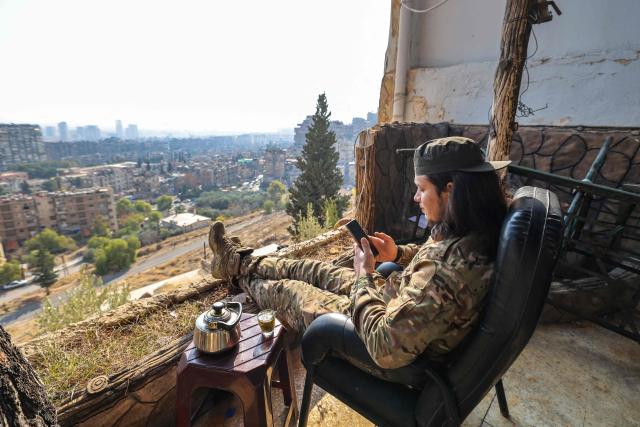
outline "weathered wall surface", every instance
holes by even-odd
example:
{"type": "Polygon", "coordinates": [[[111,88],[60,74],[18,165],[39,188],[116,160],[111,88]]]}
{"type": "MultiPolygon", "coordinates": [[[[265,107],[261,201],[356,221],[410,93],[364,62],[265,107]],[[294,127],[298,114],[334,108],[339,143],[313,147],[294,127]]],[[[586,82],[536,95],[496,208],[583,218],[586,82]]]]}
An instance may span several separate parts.
{"type": "MultiPolygon", "coordinates": [[[[620,0],[613,2],[594,0],[563,0],[558,2],[563,14],[546,23],[534,26],[535,37],[530,38],[529,55],[534,53],[537,38],[538,49],[528,63],[529,86],[521,101],[533,109],[549,106],[527,118],[517,118],[520,124],[566,126],[637,126],[640,121],[640,28],[636,21],[640,13],[640,3],[636,0],[620,0]]],[[[505,0],[484,0],[480,2],[466,1],[450,2],[426,14],[413,15],[410,66],[407,82],[405,121],[486,124],[493,96],[492,87],[498,51],[505,0]]],[[[524,90],[528,81],[524,75],[522,85],[524,90]]],[[[414,7],[419,7],[420,2],[413,2],[414,7]]]]}
{"type": "MultiPolygon", "coordinates": [[[[517,164],[577,179],[583,179],[594,160],[605,138],[612,137],[612,143],[604,164],[594,182],[613,187],[619,187],[624,183],[640,183],[640,128],[629,129],[532,126],[520,128],[515,134],[511,150],[511,159],[517,164]]],[[[415,190],[412,157],[413,153],[409,151],[397,153],[397,149],[414,148],[424,141],[440,137],[457,135],[469,137],[486,146],[488,131],[488,126],[416,123],[397,125],[386,125],[369,130],[376,142],[368,147],[368,156],[374,158],[372,192],[361,197],[373,197],[372,203],[362,205],[373,206],[372,220],[367,225],[370,229],[387,232],[397,239],[409,239],[421,233],[407,218],[419,214],[419,210],[411,198],[415,190]]],[[[616,215],[618,208],[617,204],[610,202],[605,204],[595,200],[592,215],[616,215]]],[[[552,188],[566,204],[572,196],[564,188],[552,188]]],[[[527,184],[525,180],[510,175],[511,184],[516,187],[527,184]]]]}

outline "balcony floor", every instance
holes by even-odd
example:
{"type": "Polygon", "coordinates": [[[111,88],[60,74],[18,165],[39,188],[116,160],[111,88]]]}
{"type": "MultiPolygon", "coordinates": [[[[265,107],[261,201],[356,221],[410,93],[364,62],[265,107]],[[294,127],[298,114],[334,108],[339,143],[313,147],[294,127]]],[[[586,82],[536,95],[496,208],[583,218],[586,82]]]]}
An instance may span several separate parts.
{"type": "MultiPolygon", "coordinates": [[[[465,426],[640,426],[640,406],[637,401],[640,394],[640,345],[597,326],[587,323],[569,323],[554,325],[541,325],[524,351],[505,376],[504,382],[512,419],[508,420],[501,416],[493,391],[489,393],[464,422],[465,426]]],[[[344,426],[349,427],[372,426],[368,421],[319,388],[315,386],[312,398],[309,426],[344,426]]],[[[229,398],[198,419],[197,426],[213,425],[242,426],[242,407],[236,399],[229,398]]],[[[296,383],[298,398],[300,404],[305,373],[297,350],[294,354],[296,383]]],[[[274,393],[274,415],[279,418],[274,425],[282,425],[284,411],[281,394],[277,389],[274,393]]]]}

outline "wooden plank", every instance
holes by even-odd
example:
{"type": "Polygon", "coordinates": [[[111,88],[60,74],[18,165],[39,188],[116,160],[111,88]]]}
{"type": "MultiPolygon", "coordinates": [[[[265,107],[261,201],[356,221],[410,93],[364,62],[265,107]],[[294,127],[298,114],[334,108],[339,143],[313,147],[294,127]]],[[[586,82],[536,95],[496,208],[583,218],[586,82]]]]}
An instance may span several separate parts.
{"type": "Polygon", "coordinates": [[[282,326],[278,325],[274,331],[273,337],[265,340],[259,330],[257,334],[246,340],[242,346],[233,350],[229,353],[218,355],[210,355],[195,349],[186,356],[190,364],[222,370],[233,370],[244,363],[270,352],[280,334],[282,326]]]}

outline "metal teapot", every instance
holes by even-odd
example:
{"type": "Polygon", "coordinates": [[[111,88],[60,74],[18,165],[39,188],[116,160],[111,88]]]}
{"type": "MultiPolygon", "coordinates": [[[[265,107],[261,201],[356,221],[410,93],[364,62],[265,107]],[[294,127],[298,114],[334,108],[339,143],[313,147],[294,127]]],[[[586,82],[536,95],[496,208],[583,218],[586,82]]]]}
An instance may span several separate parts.
{"type": "Polygon", "coordinates": [[[211,309],[203,313],[196,319],[193,337],[194,345],[200,350],[206,353],[212,354],[222,352],[235,346],[239,341],[241,336],[240,321],[242,313],[242,304],[238,302],[231,302],[219,301],[214,303],[211,309]]]}

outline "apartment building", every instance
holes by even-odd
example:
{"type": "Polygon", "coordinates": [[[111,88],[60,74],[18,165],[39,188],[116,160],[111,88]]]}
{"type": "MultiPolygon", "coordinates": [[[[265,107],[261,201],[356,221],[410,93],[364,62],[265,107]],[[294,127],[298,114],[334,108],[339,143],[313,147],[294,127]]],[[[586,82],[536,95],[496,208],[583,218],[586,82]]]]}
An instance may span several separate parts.
{"type": "Polygon", "coordinates": [[[135,177],[140,174],[135,162],[125,162],[117,164],[94,166],[95,167],[73,168],[68,169],[69,174],[64,176],[63,179],[68,187],[111,187],[115,193],[122,193],[134,189],[135,185],[135,177]]]}
{"type": "Polygon", "coordinates": [[[39,229],[39,224],[35,201],[32,196],[22,195],[0,196],[0,235],[4,246],[7,251],[18,249],[19,243],[32,237],[39,229]]]}
{"type": "Polygon", "coordinates": [[[268,147],[265,151],[263,159],[264,163],[263,172],[264,176],[268,179],[282,179],[285,173],[286,151],[275,147],[268,147]]]}
{"type": "Polygon", "coordinates": [[[0,170],[6,170],[8,166],[20,163],[42,161],[46,160],[45,149],[40,127],[38,125],[26,124],[0,124],[0,170]]]}
{"type": "Polygon", "coordinates": [[[15,250],[23,242],[45,228],[51,228],[65,234],[80,233],[85,236],[89,236],[98,216],[102,217],[113,230],[117,230],[116,206],[112,190],[108,188],[93,188],[89,189],[69,192],[43,192],[30,195],[16,195],[0,197],[0,234],[2,242],[7,250],[15,250]]]}
{"type": "Polygon", "coordinates": [[[29,180],[28,174],[25,172],[6,172],[4,173],[0,173],[0,187],[4,188],[6,192],[12,193],[20,191],[22,183],[29,180]]]}

